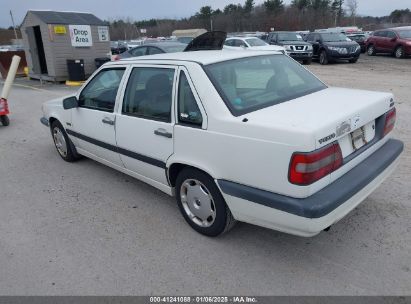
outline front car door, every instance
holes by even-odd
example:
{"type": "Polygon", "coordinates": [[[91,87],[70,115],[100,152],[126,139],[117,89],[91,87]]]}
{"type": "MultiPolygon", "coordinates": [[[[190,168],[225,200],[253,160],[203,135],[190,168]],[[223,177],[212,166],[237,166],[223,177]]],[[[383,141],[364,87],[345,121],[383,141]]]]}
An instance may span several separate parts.
{"type": "Polygon", "coordinates": [[[173,130],[175,122],[174,116],[173,103],[175,93],[176,71],[176,66],[137,65],[132,68],[116,121],[116,139],[121,159],[127,169],[137,173],[141,179],[149,183],[168,185],[166,173],[166,162],[173,152],[173,130]]]}
{"type": "Polygon", "coordinates": [[[103,69],[94,76],[81,91],[78,95],[78,107],[72,110],[71,126],[67,127],[67,132],[72,138],[76,146],[79,149],[109,163],[122,166],[120,158],[116,150],[115,129],[116,120],[115,115],[116,101],[118,97],[119,88],[121,88],[124,81],[124,77],[126,67],[112,67],[103,69]]]}

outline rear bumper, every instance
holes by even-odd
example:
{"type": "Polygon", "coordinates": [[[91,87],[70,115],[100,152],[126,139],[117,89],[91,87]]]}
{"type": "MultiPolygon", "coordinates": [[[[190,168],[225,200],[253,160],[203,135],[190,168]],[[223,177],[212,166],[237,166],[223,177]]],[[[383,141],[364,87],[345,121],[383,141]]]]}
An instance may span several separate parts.
{"type": "Polygon", "coordinates": [[[239,220],[281,231],[302,236],[312,236],[317,234],[342,218],[358,205],[392,173],[399,161],[399,157],[403,150],[403,142],[392,139],[358,165],[333,183],[309,197],[301,199],[288,197],[223,180],[218,180],[218,184],[235,218],[239,220]]]}

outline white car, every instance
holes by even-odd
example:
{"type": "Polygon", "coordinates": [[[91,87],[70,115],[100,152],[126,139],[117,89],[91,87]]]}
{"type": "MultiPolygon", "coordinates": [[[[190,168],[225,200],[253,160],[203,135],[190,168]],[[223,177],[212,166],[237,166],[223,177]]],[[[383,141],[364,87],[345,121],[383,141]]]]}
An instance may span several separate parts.
{"type": "Polygon", "coordinates": [[[285,53],[285,48],[281,46],[275,45],[271,45],[267,43],[259,38],[255,37],[231,37],[226,39],[224,43],[224,50],[238,50],[242,49],[242,50],[265,51],[273,51],[285,53]]]}
{"type": "Polygon", "coordinates": [[[216,236],[230,229],[237,220],[301,236],[313,236],[332,225],[352,210],[386,179],[398,164],[404,143],[391,138],[396,115],[392,94],[328,87],[302,66],[286,55],[279,53],[256,51],[243,52],[198,51],[153,55],[107,63],[94,73],[76,94],[44,103],[42,123],[49,127],[57,150],[63,159],[70,162],[86,156],[145,182],[176,198],[178,206],[189,225],[204,235],[216,236]]]}

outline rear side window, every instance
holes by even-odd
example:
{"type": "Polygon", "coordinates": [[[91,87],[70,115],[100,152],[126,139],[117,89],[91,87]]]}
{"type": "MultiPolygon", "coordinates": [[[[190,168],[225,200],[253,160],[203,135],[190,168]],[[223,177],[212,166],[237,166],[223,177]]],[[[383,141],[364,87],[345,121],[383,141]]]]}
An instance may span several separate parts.
{"type": "Polygon", "coordinates": [[[289,57],[281,55],[264,55],[244,58],[222,62],[205,66],[205,70],[214,85],[222,98],[233,115],[237,116],[303,96],[326,88],[326,86],[309,72],[289,57]]]}
{"type": "Polygon", "coordinates": [[[138,47],[129,51],[130,54],[136,57],[141,56],[142,56],[146,55],[147,47],[138,47]]]}
{"type": "Polygon", "coordinates": [[[390,38],[396,38],[397,37],[395,33],[391,31],[388,31],[387,33],[387,37],[390,38]]]}
{"type": "Polygon", "coordinates": [[[171,118],[172,95],[174,76],[175,70],[166,68],[154,68],[148,67],[146,68],[134,68],[130,76],[127,86],[123,103],[122,113],[128,115],[149,119],[170,122],[171,118]]]}
{"type": "Polygon", "coordinates": [[[197,126],[201,127],[203,121],[201,113],[196,100],[192,91],[190,85],[184,72],[180,72],[180,76],[178,94],[178,119],[179,123],[188,125],[193,126],[197,126]]]}

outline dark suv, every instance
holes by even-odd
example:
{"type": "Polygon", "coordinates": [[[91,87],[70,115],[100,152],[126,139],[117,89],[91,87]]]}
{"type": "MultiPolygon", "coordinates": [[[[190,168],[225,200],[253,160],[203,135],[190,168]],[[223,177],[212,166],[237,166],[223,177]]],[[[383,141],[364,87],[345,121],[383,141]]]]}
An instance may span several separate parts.
{"type": "Polygon", "coordinates": [[[411,55],[411,27],[399,27],[395,28],[375,31],[366,41],[367,53],[371,56],[377,53],[389,53],[393,55],[398,58],[402,58],[408,55],[411,55]]]}
{"type": "Polygon", "coordinates": [[[313,49],[311,44],[304,41],[301,35],[294,32],[272,32],[267,36],[266,40],[268,44],[283,46],[289,56],[298,61],[302,61],[305,64],[310,64],[312,60],[313,53],[313,49]]]}
{"type": "Polygon", "coordinates": [[[320,63],[324,65],[334,61],[341,60],[347,60],[351,63],[356,63],[360,55],[361,51],[360,47],[358,43],[348,38],[342,33],[322,32],[314,32],[307,35],[306,41],[312,44],[313,48],[313,57],[318,58],[320,63]]]}

